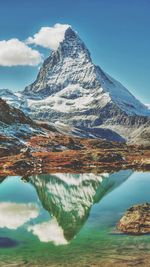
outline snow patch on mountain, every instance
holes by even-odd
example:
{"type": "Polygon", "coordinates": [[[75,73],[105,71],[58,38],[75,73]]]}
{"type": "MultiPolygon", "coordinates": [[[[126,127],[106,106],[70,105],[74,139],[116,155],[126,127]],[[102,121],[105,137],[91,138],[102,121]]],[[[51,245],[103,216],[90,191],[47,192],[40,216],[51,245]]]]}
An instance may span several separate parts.
{"type": "Polygon", "coordinates": [[[111,98],[109,97],[109,93],[106,93],[97,95],[97,93],[95,90],[91,90],[91,92],[90,92],[86,89],[81,87],[80,84],[72,84],[67,86],[60,91],[45,98],[41,100],[35,100],[29,99],[27,100],[28,106],[31,110],[37,109],[43,111],[51,109],[55,111],[67,113],[69,112],[73,112],[82,110],[84,111],[88,110],[90,105],[93,108],[97,108],[97,103],[95,103],[95,99],[100,102],[99,103],[99,108],[101,108],[111,101],[111,98]]]}
{"type": "Polygon", "coordinates": [[[150,104],[145,104],[145,105],[150,111],[150,104]]]}

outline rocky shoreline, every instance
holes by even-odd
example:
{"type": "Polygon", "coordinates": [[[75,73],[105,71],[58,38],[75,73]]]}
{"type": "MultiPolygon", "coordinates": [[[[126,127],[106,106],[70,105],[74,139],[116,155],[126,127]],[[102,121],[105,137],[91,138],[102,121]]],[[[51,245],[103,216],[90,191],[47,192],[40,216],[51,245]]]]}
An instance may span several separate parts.
{"type": "Polygon", "coordinates": [[[18,154],[9,156],[1,157],[0,162],[0,175],[11,175],[29,173],[43,173],[58,172],[58,170],[62,172],[69,172],[73,173],[82,172],[94,172],[96,173],[117,171],[121,169],[130,169],[148,171],[150,170],[150,153],[149,149],[144,149],[136,147],[130,146],[122,146],[122,147],[92,148],[87,147],[83,149],[77,150],[68,150],[55,152],[41,151],[30,152],[30,149],[24,151],[18,154]]]}

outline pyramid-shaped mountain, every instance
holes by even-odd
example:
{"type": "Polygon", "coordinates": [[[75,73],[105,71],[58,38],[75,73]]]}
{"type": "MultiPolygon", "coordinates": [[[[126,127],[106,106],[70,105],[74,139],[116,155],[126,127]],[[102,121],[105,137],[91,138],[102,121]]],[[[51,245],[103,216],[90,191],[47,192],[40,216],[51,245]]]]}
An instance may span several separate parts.
{"type": "MultiPolygon", "coordinates": [[[[90,138],[92,135],[98,136],[102,128],[108,128],[118,133],[125,138],[134,138],[134,132],[144,125],[150,125],[150,110],[138,100],[120,83],[111,77],[98,66],[94,65],[87,47],[77,34],[69,26],[64,35],[64,39],[59,45],[58,49],[51,52],[50,56],[45,60],[40,70],[36,80],[31,85],[27,86],[18,99],[21,99],[21,103],[20,108],[28,112],[29,115],[34,119],[42,120],[50,122],[60,127],[62,131],[66,124],[68,128],[74,127],[80,129],[79,132],[86,132],[88,137],[88,132],[90,132],[90,138]]],[[[16,101],[13,100],[11,104],[16,105],[16,101]]],[[[9,98],[9,103],[11,103],[10,96],[9,98]]]]}
{"type": "Polygon", "coordinates": [[[135,127],[142,125],[149,120],[150,112],[147,108],[130,93],[126,88],[103,71],[100,67],[93,64],[90,54],[84,43],[74,31],[70,28],[68,28],[65,33],[64,40],[61,42],[57,51],[52,51],[51,55],[44,61],[36,80],[34,83],[25,88],[24,94],[28,99],[28,105],[31,111],[32,117],[40,119],[48,120],[48,121],[67,124],[83,128],[95,128],[104,127],[116,130],[122,134],[124,131],[124,127],[135,127]]]}

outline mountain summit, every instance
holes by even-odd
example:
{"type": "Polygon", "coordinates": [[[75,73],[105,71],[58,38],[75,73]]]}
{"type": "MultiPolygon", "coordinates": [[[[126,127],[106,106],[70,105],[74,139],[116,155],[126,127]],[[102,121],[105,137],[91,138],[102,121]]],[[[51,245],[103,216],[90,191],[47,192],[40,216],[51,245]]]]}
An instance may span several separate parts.
{"type": "Polygon", "coordinates": [[[39,93],[42,97],[49,96],[63,89],[68,85],[72,84],[73,85],[80,84],[85,87],[94,85],[90,83],[97,77],[93,77],[94,71],[94,66],[91,61],[90,54],[85,45],[75,32],[70,28],[68,28],[65,33],[63,42],[61,42],[57,51],[52,51],[51,55],[45,60],[41,69],[35,82],[29,86],[25,88],[25,93],[30,95],[39,93]],[[90,74],[91,72],[91,78],[90,74]]]}
{"type": "Polygon", "coordinates": [[[87,47],[77,34],[69,27],[65,32],[64,38],[56,51],[52,51],[49,57],[44,62],[34,83],[26,87],[22,94],[26,100],[27,109],[32,118],[52,122],[56,124],[66,124],[71,127],[77,127],[88,133],[89,130],[93,129],[94,133],[102,128],[107,128],[116,131],[124,137],[128,138],[131,134],[131,127],[134,131],[140,126],[148,122],[150,118],[150,110],[132,95],[124,86],[104,72],[99,66],[94,65],[87,47]]]}

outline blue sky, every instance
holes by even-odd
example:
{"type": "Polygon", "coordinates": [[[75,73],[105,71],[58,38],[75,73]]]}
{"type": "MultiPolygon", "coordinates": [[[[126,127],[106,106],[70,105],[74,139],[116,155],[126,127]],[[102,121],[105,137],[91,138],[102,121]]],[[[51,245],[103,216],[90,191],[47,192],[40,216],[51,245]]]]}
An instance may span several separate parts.
{"type": "MultiPolygon", "coordinates": [[[[28,0],[24,1],[18,0],[0,0],[0,41],[16,38],[22,41],[33,35],[39,31],[41,27],[46,26],[52,27],[55,23],[70,24],[77,31],[86,44],[90,51],[95,64],[100,65],[104,70],[123,84],[137,97],[145,103],[150,103],[150,14],[150,0],[144,0],[71,0],[28,0]]],[[[36,78],[38,71],[38,66],[11,66],[13,67],[0,66],[0,88],[9,88],[15,90],[22,89],[36,78]]],[[[50,52],[50,50],[34,46],[31,47],[43,53],[45,58],[50,52]]]]}

